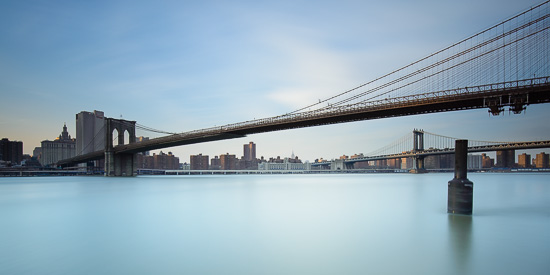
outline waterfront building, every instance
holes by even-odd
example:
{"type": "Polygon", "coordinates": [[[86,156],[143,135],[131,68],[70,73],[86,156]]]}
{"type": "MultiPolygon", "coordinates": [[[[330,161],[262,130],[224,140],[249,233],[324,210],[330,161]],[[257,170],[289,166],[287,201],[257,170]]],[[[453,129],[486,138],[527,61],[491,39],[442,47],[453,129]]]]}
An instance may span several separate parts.
{"type": "Polygon", "coordinates": [[[220,155],[220,158],[221,170],[236,170],[237,163],[237,159],[235,155],[231,155],[228,153],[224,155],[220,155]]]}
{"type": "Polygon", "coordinates": [[[547,154],[543,152],[540,152],[542,153],[536,155],[535,162],[535,167],[538,168],[550,168],[549,163],[549,154],[547,154]]]}
{"type": "Polygon", "coordinates": [[[212,159],[211,160],[210,169],[213,170],[220,170],[221,168],[221,159],[217,156],[216,156],[212,159]]]}
{"type": "MultiPolygon", "coordinates": [[[[467,169],[471,169],[478,170],[482,168],[483,159],[482,155],[480,155],[468,154],[467,161],[467,169]]],[[[454,169],[454,164],[453,167],[454,169]]]]}
{"type": "Polygon", "coordinates": [[[137,154],[136,155],[137,166],[138,168],[147,169],[154,169],[154,160],[153,156],[144,155],[144,154],[139,153],[137,154]]]}
{"type": "Polygon", "coordinates": [[[80,155],[106,149],[105,146],[104,112],[95,110],[93,113],[84,111],[76,114],[76,155],[80,155]]]}
{"type": "Polygon", "coordinates": [[[497,164],[496,162],[496,167],[505,168],[510,168],[514,166],[515,164],[515,150],[502,150],[496,152],[496,158],[497,164]]]}
{"type": "Polygon", "coordinates": [[[529,154],[524,153],[519,155],[518,156],[518,166],[522,168],[527,168],[531,167],[531,155],[529,154]]]}
{"type": "Polygon", "coordinates": [[[209,168],[209,163],[208,165],[209,160],[209,156],[207,155],[197,154],[199,155],[191,155],[190,158],[190,170],[208,170],[209,168]]]}
{"type": "Polygon", "coordinates": [[[484,153],[482,155],[482,168],[492,168],[494,165],[494,159],[491,158],[484,153]]]}
{"type": "Polygon", "coordinates": [[[302,163],[297,157],[293,159],[286,158],[281,161],[283,162],[263,162],[258,164],[258,170],[311,170],[311,164],[308,162],[302,163]]]}
{"type": "Polygon", "coordinates": [[[5,161],[3,162],[8,162],[12,165],[19,165],[23,158],[23,141],[11,141],[7,138],[0,139],[0,160],[5,161]]]}
{"type": "Polygon", "coordinates": [[[72,138],[68,133],[66,124],[64,124],[63,129],[60,135],[53,141],[47,140],[41,141],[41,155],[39,161],[42,166],[54,165],[60,160],[61,160],[73,157],[76,155],[76,140],[72,138]]]}
{"type": "Polygon", "coordinates": [[[159,154],[153,154],[153,161],[154,169],[169,170],[179,170],[180,166],[179,162],[179,158],[174,156],[171,151],[167,153],[169,154],[165,154],[161,150],[159,154]]]}
{"type": "Polygon", "coordinates": [[[249,142],[249,144],[244,144],[243,147],[244,154],[243,154],[245,162],[246,161],[255,161],[256,159],[256,144],[252,143],[254,142],[249,142]]]}

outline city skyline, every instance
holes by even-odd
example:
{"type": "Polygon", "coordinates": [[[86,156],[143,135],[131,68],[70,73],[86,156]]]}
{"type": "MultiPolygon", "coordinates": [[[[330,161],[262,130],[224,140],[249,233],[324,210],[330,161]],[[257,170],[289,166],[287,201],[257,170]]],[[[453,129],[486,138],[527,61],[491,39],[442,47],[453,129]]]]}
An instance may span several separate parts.
{"type": "MultiPolygon", "coordinates": [[[[66,122],[71,135],[75,136],[75,114],[84,111],[104,110],[105,116],[133,120],[143,125],[172,132],[188,131],[283,114],[356,86],[432,53],[529,8],[541,1],[467,1],[458,3],[435,1],[393,1],[384,3],[344,1],[336,3],[321,1],[312,6],[306,2],[256,2],[241,1],[224,4],[206,1],[200,4],[127,2],[97,2],[93,4],[53,2],[47,3],[32,2],[0,4],[5,16],[1,18],[0,40],[6,47],[0,54],[0,89],[3,99],[0,104],[0,136],[24,142],[24,153],[30,154],[44,140],[58,135],[59,124],[66,122]]],[[[259,145],[257,155],[268,157],[294,151],[301,159],[332,158],[375,150],[417,128],[448,136],[480,140],[513,141],[549,139],[550,129],[545,120],[550,111],[548,104],[529,106],[524,114],[493,117],[484,109],[357,122],[253,135],[245,138],[164,149],[182,157],[182,162],[189,162],[189,155],[215,155],[238,152],[242,145],[252,140],[259,145]]],[[[137,133],[142,136],[155,137],[149,133],[137,133]]]]}

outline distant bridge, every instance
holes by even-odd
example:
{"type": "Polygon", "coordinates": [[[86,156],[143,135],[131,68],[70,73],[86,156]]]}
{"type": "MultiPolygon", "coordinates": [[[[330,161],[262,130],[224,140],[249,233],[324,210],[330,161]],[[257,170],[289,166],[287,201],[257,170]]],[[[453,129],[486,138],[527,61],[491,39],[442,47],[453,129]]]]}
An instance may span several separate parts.
{"type": "Polygon", "coordinates": [[[252,134],[356,121],[431,113],[487,108],[491,114],[498,115],[507,109],[514,113],[520,113],[530,104],[550,103],[550,5],[548,0],[496,25],[406,66],[356,87],[305,107],[283,115],[180,133],[171,133],[166,136],[135,143],[135,129],[155,130],[132,121],[109,118],[105,119],[105,137],[105,149],[81,155],[57,163],[63,166],[104,158],[106,163],[106,175],[136,175],[135,153],[162,148],[243,137],[252,134]],[[126,131],[130,133],[130,143],[125,145],[121,138],[116,146],[112,143],[114,128],[121,136],[126,131]]]}
{"type": "MultiPolygon", "coordinates": [[[[424,160],[426,156],[451,154],[455,154],[455,142],[458,138],[449,137],[431,133],[421,130],[414,130],[411,135],[409,134],[399,139],[388,145],[366,155],[362,157],[347,158],[339,160],[314,163],[311,166],[331,166],[331,168],[344,170],[353,169],[353,165],[358,162],[363,162],[392,159],[413,158],[413,164],[412,170],[415,171],[424,169],[424,160]]],[[[494,141],[486,141],[468,140],[468,153],[481,152],[521,150],[543,148],[550,148],[550,140],[516,142],[494,141]]]]}

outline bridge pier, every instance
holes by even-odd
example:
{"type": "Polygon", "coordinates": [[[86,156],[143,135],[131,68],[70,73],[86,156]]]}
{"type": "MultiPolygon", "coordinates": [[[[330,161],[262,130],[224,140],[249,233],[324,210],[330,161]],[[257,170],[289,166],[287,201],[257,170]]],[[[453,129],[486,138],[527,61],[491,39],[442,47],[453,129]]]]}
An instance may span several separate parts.
{"type": "Polygon", "coordinates": [[[426,173],[427,171],[425,170],[424,161],[425,156],[417,156],[413,157],[413,169],[410,170],[410,173],[418,174],[422,173],[426,173]]]}
{"type": "Polygon", "coordinates": [[[118,133],[118,145],[124,145],[124,134],[126,130],[129,134],[129,143],[133,143],[136,141],[135,130],[135,121],[129,121],[110,118],[106,118],[105,121],[105,176],[137,176],[137,157],[135,153],[115,153],[113,145],[113,131],[116,129],[118,133]]]}
{"type": "Polygon", "coordinates": [[[473,208],[473,182],[467,179],[467,164],[468,140],[456,140],[455,145],[455,172],[454,179],[448,182],[448,207],[447,212],[451,214],[458,214],[471,215],[473,208]]]}

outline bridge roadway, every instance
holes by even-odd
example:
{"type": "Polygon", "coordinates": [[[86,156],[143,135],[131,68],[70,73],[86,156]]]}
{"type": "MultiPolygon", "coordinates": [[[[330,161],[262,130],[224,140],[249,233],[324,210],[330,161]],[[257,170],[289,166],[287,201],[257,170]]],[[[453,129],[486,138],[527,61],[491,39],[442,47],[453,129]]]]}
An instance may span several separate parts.
{"type": "MultiPolygon", "coordinates": [[[[371,156],[360,158],[346,159],[343,163],[350,164],[357,162],[372,161],[378,160],[402,158],[413,157],[423,157],[433,155],[454,154],[455,152],[454,148],[447,148],[445,149],[430,149],[415,151],[409,151],[401,153],[375,156],[371,156]]],[[[543,148],[550,148],[550,139],[545,141],[539,141],[519,142],[505,143],[493,145],[477,146],[468,147],[468,153],[507,150],[519,150],[543,148]]],[[[319,166],[328,165],[332,162],[324,162],[320,163],[312,163],[312,166],[319,166]]]]}
{"type": "MultiPolygon", "coordinates": [[[[170,147],[243,137],[252,134],[348,122],[431,113],[486,108],[493,114],[497,114],[502,111],[504,106],[509,106],[512,111],[521,112],[526,105],[550,102],[550,76],[470,87],[391,98],[356,103],[347,105],[329,106],[319,109],[248,121],[192,131],[156,138],[141,142],[115,146],[114,153],[134,153],[170,147]]],[[[61,165],[66,165],[104,158],[104,151],[102,150],[57,162],[61,165]]]]}

